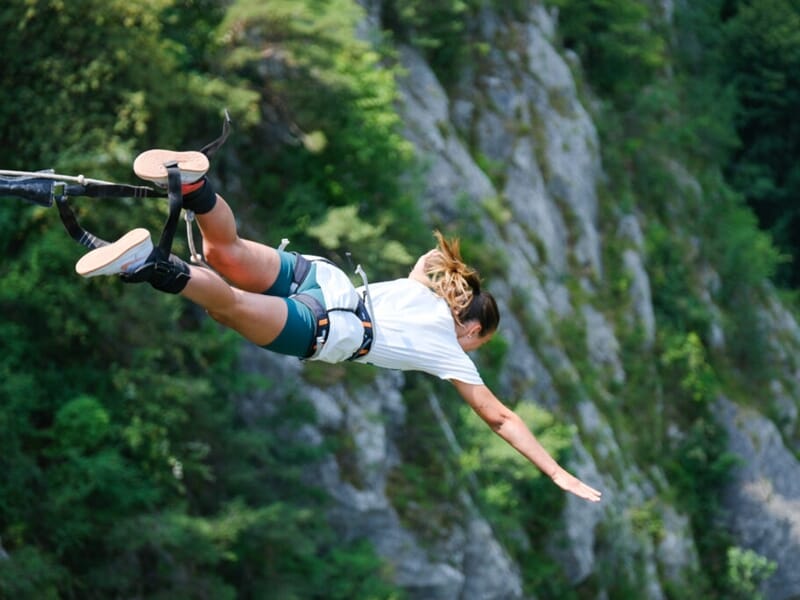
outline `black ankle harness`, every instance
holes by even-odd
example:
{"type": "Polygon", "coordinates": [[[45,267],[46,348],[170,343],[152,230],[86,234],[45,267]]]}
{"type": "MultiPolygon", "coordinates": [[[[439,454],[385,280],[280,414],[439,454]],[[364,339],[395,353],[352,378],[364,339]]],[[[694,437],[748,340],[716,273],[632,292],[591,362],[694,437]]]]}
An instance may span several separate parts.
{"type": "Polygon", "coordinates": [[[313,262],[326,262],[333,265],[331,261],[324,259],[316,259],[310,260],[299,254],[295,253],[296,261],[292,283],[290,290],[291,297],[308,307],[314,315],[316,323],[316,331],[305,358],[310,358],[316,354],[326,342],[330,331],[330,324],[329,313],[335,311],[351,312],[360,319],[364,331],[361,346],[346,360],[350,361],[366,355],[370,351],[374,336],[374,330],[372,320],[363,297],[359,297],[357,306],[353,309],[341,307],[336,307],[327,309],[312,295],[305,293],[296,293],[308,276],[313,262]]]}

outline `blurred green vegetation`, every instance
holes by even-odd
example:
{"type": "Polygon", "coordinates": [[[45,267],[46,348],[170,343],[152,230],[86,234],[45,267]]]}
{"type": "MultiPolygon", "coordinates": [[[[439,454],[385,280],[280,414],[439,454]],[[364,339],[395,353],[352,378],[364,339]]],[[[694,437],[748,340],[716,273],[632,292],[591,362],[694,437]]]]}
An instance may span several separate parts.
{"type": "Polygon", "coordinates": [[[482,11],[491,10],[507,17],[523,17],[531,2],[524,0],[441,0],[437,2],[429,2],[425,0],[384,0],[380,5],[382,25],[399,41],[410,44],[421,51],[442,82],[447,85],[455,82],[463,70],[472,68],[474,59],[487,51],[487,44],[479,40],[478,32],[482,17],[482,11]]]}
{"type": "Polygon", "coordinates": [[[762,227],[769,231],[779,248],[793,260],[778,264],[775,280],[779,285],[796,288],[800,285],[800,209],[796,200],[800,194],[800,167],[796,158],[800,152],[800,130],[795,113],[800,96],[800,4],[787,0],[736,0],[722,3],[723,20],[719,42],[721,48],[711,47],[716,53],[721,77],[729,79],[737,100],[735,124],[740,141],[726,167],[726,173],[733,187],[743,195],[756,214],[762,227]]]}
{"type": "Polygon", "coordinates": [[[632,0],[551,0],[547,3],[559,8],[559,33],[567,47],[573,48],[579,55],[593,87],[600,96],[612,100],[617,106],[628,107],[645,86],[653,82],[666,62],[665,22],[649,3],[632,0]]]}

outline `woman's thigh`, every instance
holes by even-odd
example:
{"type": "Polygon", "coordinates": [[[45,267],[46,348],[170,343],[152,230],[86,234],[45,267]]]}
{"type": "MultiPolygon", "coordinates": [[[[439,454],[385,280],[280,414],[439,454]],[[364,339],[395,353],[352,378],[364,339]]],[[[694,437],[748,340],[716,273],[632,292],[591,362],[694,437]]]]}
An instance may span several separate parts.
{"type": "Polygon", "coordinates": [[[217,195],[217,201],[212,210],[206,213],[195,215],[203,236],[203,251],[207,262],[228,281],[233,285],[243,290],[260,293],[269,288],[277,277],[280,261],[277,251],[270,246],[238,237],[237,223],[231,208],[221,196],[217,195]]]}
{"type": "Polygon", "coordinates": [[[234,310],[225,314],[222,318],[218,315],[210,313],[212,317],[234,329],[248,340],[273,352],[303,358],[307,357],[316,335],[316,321],[313,314],[307,306],[292,298],[286,298],[236,291],[237,299],[234,310]]]}
{"type": "Polygon", "coordinates": [[[234,297],[234,301],[218,309],[208,309],[209,315],[219,322],[236,331],[250,341],[262,347],[273,342],[285,328],[289,312],[285,299],[231,288],[234,297]]]}
{"type": "Polygon", "coordinates": [[[222,248],[218,246],[206,245],[206,258],[210,265],[214,268],[233,285],[243,290],[252,292],[261,293],[273,286],[279,273],[280,265],[280,258],[277,250],[260,243],[245,239],[239,239],[234,243],[222,248]]]}

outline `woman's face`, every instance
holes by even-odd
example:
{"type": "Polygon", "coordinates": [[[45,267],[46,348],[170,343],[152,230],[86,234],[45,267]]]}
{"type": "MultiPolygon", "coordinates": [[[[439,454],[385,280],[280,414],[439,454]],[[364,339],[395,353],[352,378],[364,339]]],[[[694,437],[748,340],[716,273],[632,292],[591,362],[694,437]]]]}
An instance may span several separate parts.
{"type": "Polygon", "coordinates": [[[459,344],[465,352],[470,352],[476,350],[489,341],[492,337],[494,332],[484,335],[481,334],[481,326],[477,320],[470,320],[463,324],[456,326],[456,333],[459,344]]]}

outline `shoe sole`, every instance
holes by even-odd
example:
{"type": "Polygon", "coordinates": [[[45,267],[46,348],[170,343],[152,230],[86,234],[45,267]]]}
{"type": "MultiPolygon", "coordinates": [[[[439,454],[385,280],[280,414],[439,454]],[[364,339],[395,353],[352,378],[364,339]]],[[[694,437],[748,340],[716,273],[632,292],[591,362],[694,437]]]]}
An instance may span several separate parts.
{"type": "Polygon", "coordinates": [[[142,153],[134,160],[133,167],[135,174],[142,179],[164,186],[168,184],[168,175],[165,163],[176,162],[181,172],[181,184],[194,183],[204,176],[209,168],[209,159],[200,151],[176,151],[160,149],[153,149],[142,153]]]}
{"type": "Polygon", "coordinates": [[[78,274],[86,278],[101,275],[110,275],[124,273],[143,263],[152,251],[153,247],[149,231],[143,228],[138,228],[129,232],[113,243],[93,250],[82,257],[75,265],[75,269],[78,274]]]}

